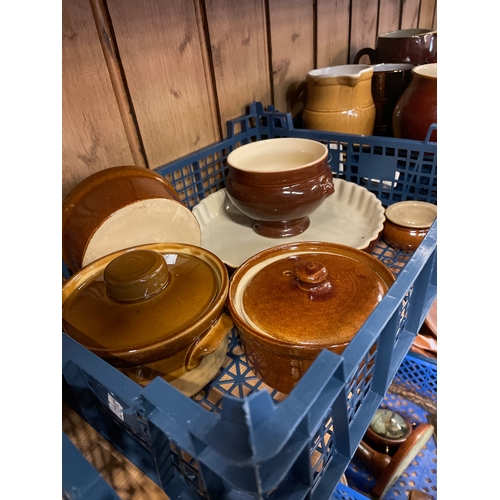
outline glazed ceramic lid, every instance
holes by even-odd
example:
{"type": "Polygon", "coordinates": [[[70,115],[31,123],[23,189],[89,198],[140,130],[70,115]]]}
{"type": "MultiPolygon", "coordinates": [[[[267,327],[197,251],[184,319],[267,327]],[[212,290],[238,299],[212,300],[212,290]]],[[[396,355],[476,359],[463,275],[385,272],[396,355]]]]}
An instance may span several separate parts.
{"type": "Polygon", "coordinates": [[[226,267],[216,256],[201,248],[189,245],[166,243],[140,246],[111,254],[86,267],[66,282],[63,288],[63,304],[62,315],[64,331],[87,348],[104,358],[133,363],[139,362],[144,363],[164,358],[196,339],[216,321],[225,302],[228,289],[228,277],[226,267]]]}
{"type": "Polygon", "coordinates": [[[300,347],[328,348],[348,343],[360,328],[383,297],[395,279],[393,273],[383,264],[371,255],[348,246],[323,242],[300,242],[271,248],[260,253],[245,262],[232,276],[230,285],[229,298],[230,311],[236,324],[245,324],[245,329],[260,339],[287,346],[300,347]]]}
{"type": "Polygon", "coordinates": [[[437,216],[437,206],[431,203],[419,201],[410,201],[410,200],[392,204],[386,209],[385,214],[388,220],[397,225],[408,228],[421,229],[426,229],[431,227],[437,216]]]}

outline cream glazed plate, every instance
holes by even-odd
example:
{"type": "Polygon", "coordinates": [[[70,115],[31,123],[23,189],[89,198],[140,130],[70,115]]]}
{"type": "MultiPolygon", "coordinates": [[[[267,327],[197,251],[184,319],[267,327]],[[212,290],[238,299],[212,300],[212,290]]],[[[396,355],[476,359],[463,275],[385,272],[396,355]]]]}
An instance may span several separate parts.
{"type": "Polygon", "coordinates": [[[365,188],[354,183],[334,177],[335,192],[324,200],[323,204],[309,216],[310,220],[310,227],[299,235],[283,238],[268,238],[257,234],[252,228],[253,220],[242,213],[231,203],[224,188],[212,194],[193,207],[193,212],[201,228],[201,247],[215,254],[228,266],[236,268],[258,252],[277,245],[302,241],[323,241],[346,245],[362,250],[367,249],[371,243],[377,240],[382,230],[385,219],[384,209],[379,199],[365,188]]]}

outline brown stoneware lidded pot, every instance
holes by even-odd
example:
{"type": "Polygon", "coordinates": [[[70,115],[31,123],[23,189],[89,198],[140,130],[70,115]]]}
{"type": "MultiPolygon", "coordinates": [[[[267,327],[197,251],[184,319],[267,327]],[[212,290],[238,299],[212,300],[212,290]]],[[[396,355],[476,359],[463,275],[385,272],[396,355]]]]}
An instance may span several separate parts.
{"type": "Polygon", "coordinates": [[[229,172],[226,181],[226,190],[229,198],[236,208],[249,217],[254,220],[253,229],[259,235],[272,238],[277,238],[293,236],[304,232],[310,225],[309,215],[319,207],[327,197],[334,193],[332,174],[328,164],[328,151],[325,145],[317,141],[299,138],[277,138],[250,143],[237,148],[228,155],[229,172]]]}
{"type": "Polygon", "coordinates": [[[144,244],[166,242],[173,242],[200,245],[201,232],[198,222],[190,210],[180,202],[179,195],[173,187],[163,176],[156,172],[143,167],[127,166],[119,166],[105,169],[89,176],[74,187],[63,200],[62,209],[62,256],[64,261],[71,270],[75,272],[101,257],[122,249],[144,244]]]}
{"type": "Polygon", "coordinates": [[[352,339],[381,300],[395,280],[393,273],[382,263],[368,253],[344,245],[322,242],[300,242],[276,246],[261,252],[250,258],[235,271],[230,280],[228,306],[235,325],[239,331],[248,361],[257,374],[266,384],[284,393],[289,393],[324,348],[340,354],[352,339]]]}
{"type": "Polygon", "coordinates": [[[195,394],[212,379],[225,359],[227,347],[227,333],[233,325],[231,317],[222,311],[228,295],[229,279],[226,267],[214,254],[197,246],[172,243],[159,243],[135,247],[113,253],[95,261],[72,276],[62,287],[62,313],[63,331],[94,353],[119,369],[139,384],[144,385],[159,375],[188,396],[195,394]]]}

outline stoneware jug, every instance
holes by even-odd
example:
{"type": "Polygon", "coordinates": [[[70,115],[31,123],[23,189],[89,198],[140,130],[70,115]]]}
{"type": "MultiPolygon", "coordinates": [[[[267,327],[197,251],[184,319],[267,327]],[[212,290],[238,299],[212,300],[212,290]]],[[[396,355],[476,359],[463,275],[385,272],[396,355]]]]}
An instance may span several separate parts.
{"type": "Polygon", "coordinates": [[[376,112],[371,87],[373,72],[373,66],[360,64],[361,65],[339,65],[312,70],[306,75],[307,95],[302,117],[305,128],[352,134],[369,135],[373,133],[376,112]]]}
{"type": "Polygon", "coordinates": [[[374,71],[372,79],[372,93],[376,110],[376,115],[373,135],[389,137],[393,137],[392,121],[393,111],[398,100],[411,81],[412,75],[412,69],[416,66],[409,63],[381,63],[373,66],[374,71]]]}
{"type": "Polygon", "coordinates": [[[380,34],[378,35],[375,49],[369,48],[364,48],[358,51],[353,60],[354,64],[358,64],[362,56],[368,56],[371,64],[384,63],[411,63],[416,65],[433,63],[437,62],[437,30],[421,28],[419,29],[410,29],[398,30],[380,34]]]}
{"type": "MultiPolygon", "coordinates": [[[[421,141],[426,140],[430,125],[437,124],[437,63],[416,66],[412,71],[412,79],[410,83],[399,99],[395,107],[392,120],[394,137],[417,140],[421,141]]],[[[435,129],[431,134],[429,138],[430,142],[437,142],[437,132],[435,129]]]]}

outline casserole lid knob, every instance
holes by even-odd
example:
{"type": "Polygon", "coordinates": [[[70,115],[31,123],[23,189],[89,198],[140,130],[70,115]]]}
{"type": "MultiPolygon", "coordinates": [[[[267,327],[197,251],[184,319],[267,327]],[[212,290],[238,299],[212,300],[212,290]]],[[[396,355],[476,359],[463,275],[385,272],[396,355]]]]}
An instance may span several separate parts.
{"type": "Polygon", "coordinates": [[[311,299],[321,296],[322,298],[326,298],[325,295],[330,295],[332,287],[330,282],[328,279],[328,271],[325,265],[317,261],[299,261],[296,266],[295,271],[295,275],[299,288],[309,293],[311,299]]]}
{"type": "Polygon", "coordinates": [[[109,263],[104,270],[103,278],[105,283],[108,296],[116,301],[125,302],[134,302],[147,299],[154,296],[165,288],[170,281],[170,275],[166,261],[160,253],[152,250],[135,250],[137,251],[124,253],[109,263]]]}

